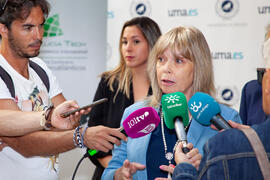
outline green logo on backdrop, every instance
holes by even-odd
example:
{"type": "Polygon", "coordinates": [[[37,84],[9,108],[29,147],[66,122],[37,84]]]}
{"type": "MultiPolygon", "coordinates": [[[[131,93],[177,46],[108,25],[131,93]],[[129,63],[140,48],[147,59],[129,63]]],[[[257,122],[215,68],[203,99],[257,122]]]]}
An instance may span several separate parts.
{"type": "Polygon", "coordinates": [[[52,37],[59,36],[63,35],[63,32],[61,28],[60,27],[59,19],[59,15],[57,14],[51,17],[47,18],[47,19],[44,25],[44,37],[52,37]]]}

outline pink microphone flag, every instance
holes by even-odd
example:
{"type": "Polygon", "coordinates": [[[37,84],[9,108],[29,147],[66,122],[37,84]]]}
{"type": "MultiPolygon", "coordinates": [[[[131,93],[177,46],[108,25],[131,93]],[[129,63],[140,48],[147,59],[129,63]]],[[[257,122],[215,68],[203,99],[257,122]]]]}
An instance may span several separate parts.
{"type": "Polygon", "coordinates": [[[125,131],[128,136],[132,138],[136,138],[144,136],[150,133],[157,127],[160,122],[160,118],[159,118],[158,114],[154,108],[150,107],[146,107],[139,109],[130,114],[123,122],[123,126],[125,131]]]}

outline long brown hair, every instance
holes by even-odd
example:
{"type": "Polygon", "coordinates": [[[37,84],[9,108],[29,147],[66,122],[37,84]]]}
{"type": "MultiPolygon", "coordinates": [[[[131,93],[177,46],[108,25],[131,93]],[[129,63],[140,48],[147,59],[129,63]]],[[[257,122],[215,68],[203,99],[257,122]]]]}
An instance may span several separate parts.
{"type": "Polygon", "coordinates": [[[108,80],[108,84],[110,88],[111,91],[114,91],[113,86],[114,82],[117,81],[118,85],[114,99],[115,99],[117,95],[119,92],[123,92],[129,99],[130,97],[130,86],[132,79],[132,74],[130,70],[126,65],[124,59],[124,58],[121,52],[122,43],[122,39],[125,28],[130,26],[134,26],[138,27],[144,36],[147,41],[149,45],[149,49],[150,51],[159,37],[160,37],[161,33],[159,27],[156,22],[151,19],[147,17],[141,16],[143,17],[137,17],[132,19],[128,21],[123,25],[120,37],[119,44],[120,61],[118,66],[112,70],[111,71],[103,72],[101,76],[108,80]]]}

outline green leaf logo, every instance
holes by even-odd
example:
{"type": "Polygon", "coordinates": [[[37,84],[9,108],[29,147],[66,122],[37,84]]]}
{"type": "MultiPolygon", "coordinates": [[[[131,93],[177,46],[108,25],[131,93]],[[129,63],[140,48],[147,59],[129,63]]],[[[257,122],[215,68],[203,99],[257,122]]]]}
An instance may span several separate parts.
{"type": "Polygon", "coordinates": [[[44,25],[44,37],[52,37],[59,36],[63,35],[63,32],[61,28],[60,27],[59,19],[59,15],[57,14],[51,17],[47,18],[47,19],[44,25]]]}

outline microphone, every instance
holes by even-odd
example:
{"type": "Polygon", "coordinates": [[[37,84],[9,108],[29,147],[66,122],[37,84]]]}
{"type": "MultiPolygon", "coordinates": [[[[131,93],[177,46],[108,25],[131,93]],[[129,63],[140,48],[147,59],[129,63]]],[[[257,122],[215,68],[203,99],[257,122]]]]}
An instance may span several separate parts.
{"type": "MultiPolygon", "coordinates": [[[[132,113],[123,121],[123,125],[120,129],[121,132],[129,137],[134,138],[138,138],[146,135],[150,133],[159,125],[160,121],[159,115],[158,114],[154,108],[150,107],[144,107],[137,110],[132,113]]],[[[89,149],[88,152],[90,155],[91,156],[95,155],[98,151],[96,150],[89,149]]]]}
{"type": "Polygon", "coordinates": [[[203,125],[208,126],[212,124],[219,130],[226,129],[230,129],[232,128],[228,123],[220,114],[221,110],[219,105],[214,98],[209,95],[205,93],[200,92],[196,92],[191,98],[188,103],[189,110],[193,117],[196,121],[203,125]]]}
{"type": "Polygon", "coordinates": [[[128,136],[132,138],[138,138],[146,135],[150,133],[157,127],[160,122],[160,119],[158,114],[154,108],[150,107],[146,107],[139,109],[130,114],[123,122],[123,128],[128,136]]]}
{"type": "Polygon", "coordinates": [[[186,134],[185,129],[189,124],[189,118],[188,113],[187,102],[186,98],[184,94],[180,92],[176,92],[174,93],[166,94],[162,96],[161,102],[162,106],[162,110],[164,115],[164,119],[166,126],[170,129],[175,129],[177,136],[177,137],[183,144],[183,152],[186,153],[190,151],[186,146],[187,146],[187,138],[186,134]]]}

